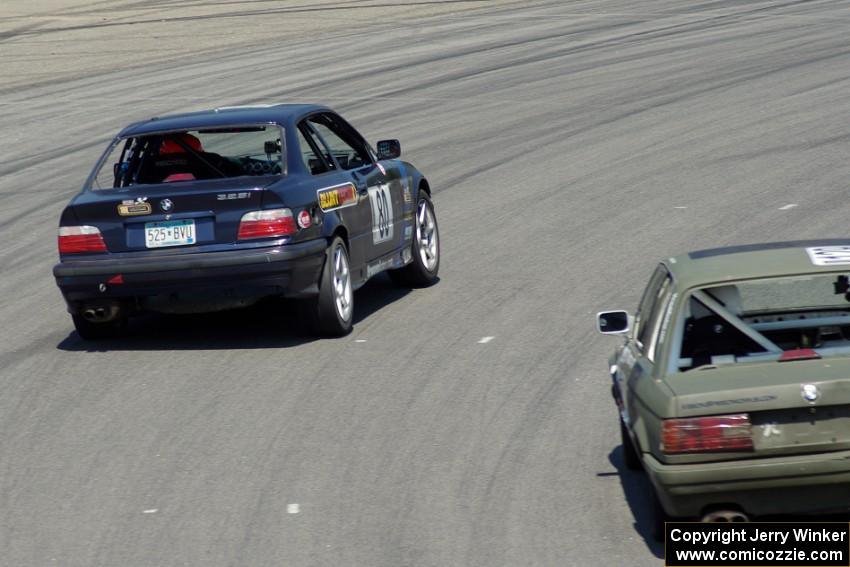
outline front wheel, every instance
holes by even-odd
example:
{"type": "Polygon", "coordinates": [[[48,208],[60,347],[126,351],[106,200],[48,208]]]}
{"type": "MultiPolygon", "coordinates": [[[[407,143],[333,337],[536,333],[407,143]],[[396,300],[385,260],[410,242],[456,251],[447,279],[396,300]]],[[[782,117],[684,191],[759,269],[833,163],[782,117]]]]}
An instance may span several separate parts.
{"type": "Polygon", "coordinates": [[[318,333],[328,336],[345,336],[351,331],[353,322],[353,293],[348,252],[344,242],[340,237],[335,237],[326,251],[326,257],[319,284],[319,293],[317,297],[307,300],[304,306],[311,324],[318,333]]]}
{"type": "Polygon", "coordinates": [[[427,287],[437,282],[440,262],[440,247],[438,226],[433,205],[427,193],[420,190],[415,217],[414,236],[411,245],[412,260],[408,265],[388,272],[392,280],[399,285],[414,287],[427,287]]]}

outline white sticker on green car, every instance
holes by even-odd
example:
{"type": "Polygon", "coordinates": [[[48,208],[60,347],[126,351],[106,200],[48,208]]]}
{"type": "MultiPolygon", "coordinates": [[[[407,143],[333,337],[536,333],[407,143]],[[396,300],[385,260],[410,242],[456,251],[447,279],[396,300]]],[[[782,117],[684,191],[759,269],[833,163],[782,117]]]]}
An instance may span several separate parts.
{"type": "Polygon", "coordinates": [[[812,247],[806,249],[806,250],[813,264],[819,266],[844,265],[850,265],[850,246],[842,245],[834,246],[812,247]]]}

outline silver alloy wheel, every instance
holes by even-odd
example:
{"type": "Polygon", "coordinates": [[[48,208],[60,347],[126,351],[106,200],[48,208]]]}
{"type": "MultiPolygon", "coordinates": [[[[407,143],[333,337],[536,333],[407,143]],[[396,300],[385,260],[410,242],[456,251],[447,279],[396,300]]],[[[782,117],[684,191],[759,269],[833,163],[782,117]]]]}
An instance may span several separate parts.
{"type": "Polygon", "coordinates": [[[417,226],[417,240],[418,252],[423,265],[429,272],[433,272],[436,266],[438,259],[438,233],[433,211],[425,199],[419,201],[416,224],[417,226]]]}
{"type": "Polygon", "coordinates": [[[352,291],[350,271],[347,256],[343,246],[337,246],[333,255],[333,285],[334,301],[337,312],[340,318],[346,322],[350,319],[352,308],[352,291]]]}

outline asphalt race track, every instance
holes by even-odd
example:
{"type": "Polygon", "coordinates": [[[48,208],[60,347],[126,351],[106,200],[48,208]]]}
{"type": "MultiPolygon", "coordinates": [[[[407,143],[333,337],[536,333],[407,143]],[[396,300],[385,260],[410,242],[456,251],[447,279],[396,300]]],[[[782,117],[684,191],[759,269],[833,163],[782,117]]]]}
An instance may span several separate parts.
{"type": "Polygon", "coordinates": [[[692,249],[761,241],[847,236],[850,229],[848,134],[850,63],[850,5],[839,0],[716,1],[350,2],[247,1],[235,2],[3,0],[0,6],[0,557],[0,565],[127,566],[203,565],[382,566],[660,565],[661,548],[648,540],[646,482],[623,467],[606,361],[617,340],[595,334],[594,314],[604,308],[633,308],[657,259],[692,249]],[[79,187],[108,139],[129,121],[165,113],[224,105],[289,101],[325,102],[340,111],[373,141],[386,136],[402,139],[403,155],[429,176],[442,235],[441,282],[430,289],[405,292],[381,275],[355,295],[355,331],[343,340],[313,340],[282,313],[259,309],[205,316],[151,316],[135,321],[130,338],[95,344],[78,339],[51,276],[59,212],[79,187]]]}

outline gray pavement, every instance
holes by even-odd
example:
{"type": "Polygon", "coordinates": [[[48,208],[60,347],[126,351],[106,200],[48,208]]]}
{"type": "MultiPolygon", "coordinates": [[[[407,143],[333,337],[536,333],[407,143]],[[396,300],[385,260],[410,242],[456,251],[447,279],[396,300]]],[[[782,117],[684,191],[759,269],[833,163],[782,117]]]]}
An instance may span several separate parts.
{"type": "Polygon", "coordinates": [[[0,565],[211,565],[374,566],[661,565],[659,547],[646,541],[647,485],[640,475],[624,471],[605,366],[616,340],[595,335],[593,315],[603,308],[632,308],[657,259],[691,249],[757,241],[844,236],[848,234],[847,161],[850,65],[850,6],[840,1],[635,1],[611,0],[508,2],[229,2],[4,0],[0,8],[0,480],[0,565]],[[59,211],[80,186],[107,139],[129,121],[164,113],[222,105],[313,100],[336,107],[370,139],[400,137],[404,152],[430,179],[442,235],[441,283],[405,294],[381,276],[357,293],[355,332],[336,341],[305,338],[283,314],[256,310],[204,316],[144,317],[125,340],[92,345],[77,338],[51,276],[59,211]]]}

